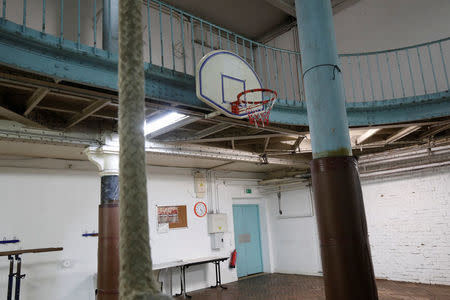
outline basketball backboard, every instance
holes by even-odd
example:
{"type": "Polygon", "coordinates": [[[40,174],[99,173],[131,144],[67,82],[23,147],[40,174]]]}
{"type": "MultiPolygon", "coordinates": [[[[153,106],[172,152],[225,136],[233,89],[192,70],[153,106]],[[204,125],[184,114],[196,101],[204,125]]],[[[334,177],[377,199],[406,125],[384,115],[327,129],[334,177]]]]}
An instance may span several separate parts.
{"type": "MultiPolygon", "coordinates": [[[[247,113],[236,114],[232,112],[231,103],[237,100],[237,95],[246,90],[262,88],[261,81],[256,73],[246,60],[232,52],[224,50],[218,50],[207,53],[199,62],[196,69],[196,89],[197,97],[204,102],[227,116],[240,119],[248,117],[247,113]]],[[[262,93],[253,93],[248,100],[257,101],[262,101],[262,93]]]]}

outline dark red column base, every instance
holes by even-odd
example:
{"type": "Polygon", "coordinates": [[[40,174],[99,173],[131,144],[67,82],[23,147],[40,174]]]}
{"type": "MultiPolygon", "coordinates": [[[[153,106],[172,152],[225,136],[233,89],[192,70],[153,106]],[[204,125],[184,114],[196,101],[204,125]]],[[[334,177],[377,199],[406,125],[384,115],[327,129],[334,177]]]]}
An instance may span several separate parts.
{"type": "Polygon", "coordinates": [[[364,205],[356,158],[345,156],[337,157],[320,158],[312,160],[311,164],[312,184],[318,224],[326,295],[326,300],[377,300],[378,296],[370,251],[364,205]]]}
{"type": "Polygon", "coordinates": [[[97,286],[97,300],[118,300],[119,298],[119,245],[119,208],[118,201],[114,201],[113,203],[103,204],[99,205],[99,219],[98,252],[98,263],[97,286]]]}

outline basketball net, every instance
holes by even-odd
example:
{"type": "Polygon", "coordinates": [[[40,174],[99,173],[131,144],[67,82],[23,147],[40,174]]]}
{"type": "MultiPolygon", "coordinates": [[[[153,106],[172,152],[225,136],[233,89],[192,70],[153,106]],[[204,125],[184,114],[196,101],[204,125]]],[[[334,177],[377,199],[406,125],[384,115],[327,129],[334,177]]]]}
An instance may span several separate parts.
{"type": "Polygon", "coordinates": [[[260,126],[263,127],[267,126],[269,123],[269,118],[271,110],[277,98],[277,94],[276,91],[268,89],[252,89],[241,92],[237,95],[237,100],[231,103],[231,107],[232,113],[240,115],[247,114],[249,119],[249,123],[253,125],[257,128],[260,126]],[[262,100],[251,100],[246,98],[255,98],[255,96],[262,100]],[[261,93],[261,97],[257,94],[261,93]]]}

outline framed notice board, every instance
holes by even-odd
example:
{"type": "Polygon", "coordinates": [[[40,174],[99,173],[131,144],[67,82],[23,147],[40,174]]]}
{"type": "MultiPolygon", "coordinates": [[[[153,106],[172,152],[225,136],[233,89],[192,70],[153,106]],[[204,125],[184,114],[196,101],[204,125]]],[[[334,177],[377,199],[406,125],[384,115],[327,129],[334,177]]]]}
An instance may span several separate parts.
{"type": "Polygon", "coordinates": [[[186,205],[181,205],[179,206],[157,206],[158,225],[166,224],[168,223],[170,229],[177,228],[182,228],[187,227],[187,212],[186,205]]]}

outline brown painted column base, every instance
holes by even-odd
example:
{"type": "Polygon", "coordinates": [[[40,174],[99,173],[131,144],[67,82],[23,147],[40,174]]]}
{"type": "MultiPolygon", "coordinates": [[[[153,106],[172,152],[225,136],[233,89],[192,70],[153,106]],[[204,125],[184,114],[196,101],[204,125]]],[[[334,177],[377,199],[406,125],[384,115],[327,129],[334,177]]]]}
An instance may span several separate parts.
{"type": "Polygon", "coordinates": [[[97,300],[119,300],[119,215],[119,205],[117,200],[113,202],[99,205],[99,233],[98,237],[99,241],[98,248],[98,267],[97,288],[96,292],[97,296],[97,300]]]}
{"type": "Polygon", "coordinates": [[[377,291],[370,250],[364,206],[361,187],[357,165],[357,161],[352,157],[330,157],[328,158],[320,158],[312,160],[311,164],[312,184],[318,224],[326,295],[326,300],[374,300],[378,299],[377,291]]]}

